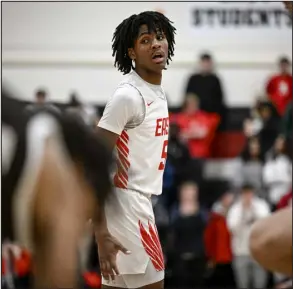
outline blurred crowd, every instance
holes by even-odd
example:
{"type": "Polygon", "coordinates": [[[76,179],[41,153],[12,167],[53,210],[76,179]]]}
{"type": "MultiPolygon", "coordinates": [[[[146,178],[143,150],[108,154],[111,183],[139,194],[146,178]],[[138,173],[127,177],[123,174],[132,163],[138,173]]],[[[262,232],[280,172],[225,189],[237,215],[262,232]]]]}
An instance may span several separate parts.
{"type": "Polygon", "coordinates": [[[290,59],[284,57],[280,58],[278,64],[279,72],[268,79],[262,96],[257,97],[255,105],[251,107],[249,117],[243,120],[243,134],[246,138],[242,153],[229,161],[233,162],[233,174],[222,187],[213,182],[213,196],[209,196],[208,184],[213,181],[205,178],[205,168],[213,154],[213,142],[217,133],[227,127],[227,109],[220,79],[214,71],[212,56],[204,53],[200,58],[200,71],[190,76],[187,84],[185,96],[181,111],[170,116],[169,142],[167,163],[164,178],[164,186],[163,195],[154,202],[158,228],[164,245],[167,265],[167,281],[169,286],[196,288],[261,288],[286,286],[287,276],[267,272],[256,263],[250,256],[248,240],[251,227],[256,220],[267,216],[277,210],[292,204],[292,80],[290,59]]]}
{"type": "MultiPolygon", "coordinates": [[[[227,128],[227,109],[222,83],[214,68],[213,56],[206,52],[199,57],[199,70],[188,78],[181,108],[176,112],[170,113],[168,156],[165,169],[162,196],[152,198],[157,225],[164,252],[166,265],[166,288],[264,288],[268,286],[276,288],[286,288],[292,285],[286,276],[282,276],[276,272],[267,272],[256,263],[250,256],[248,241],[250,229],[255,221],[292,204],[292,85],[291,64],[289,58],[281,57],[278,62],[279,72],[269,78],[261,96],[257,97],[248,118],[243,120],[243,133],[245,144],[240,154],[229,161],[233,162],[233,175],[229,180],[213,181],[205,178],[205,167],[212,160],[215,136],[227,128]]],[[[93,127],[98,123],[100,114],[94,105],[84,105],[76,93],[72,93],[66,105],[56,106],[48,101],[46,90],[37,90],[35,97],[35,101],[25,107],[24,113],[29,113],[42,107],[63,113],[71,114],[93,127]]],[[[90,250],[81,250],[81,283],[88,288],[99,288],[100,280],[97,250],[94,239],[86,239],[85,244],[90,244],[90,250]]],[[[11,265],[15,280],[25,287],[28,283],[31,267],[31,258],[28,251],[6,243],[7,253],[13,255],[15,261],[12,265],[6,263],[4,254],[2,258],[2,276],[7,275],[5,270],[11,265]]]]}

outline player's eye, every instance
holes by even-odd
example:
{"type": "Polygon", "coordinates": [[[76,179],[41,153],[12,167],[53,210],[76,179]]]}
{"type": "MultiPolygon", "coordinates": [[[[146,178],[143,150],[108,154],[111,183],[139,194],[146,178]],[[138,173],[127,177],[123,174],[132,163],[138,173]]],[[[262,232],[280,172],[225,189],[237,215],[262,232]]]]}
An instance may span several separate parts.
{"type": "Polygon", "coordinates": [[[162,40],[164,39],[164,35],[163,34],[159,34],[158,36],[157,34],[157,40],[163,41],[162,40]]]}
{"type": "Polygon", "coordinates": [[[142,39],[141,43],[144,44],[148,44],[149,43],[149,39],[147,38],[143,38],[145,39],[142,39]]]}

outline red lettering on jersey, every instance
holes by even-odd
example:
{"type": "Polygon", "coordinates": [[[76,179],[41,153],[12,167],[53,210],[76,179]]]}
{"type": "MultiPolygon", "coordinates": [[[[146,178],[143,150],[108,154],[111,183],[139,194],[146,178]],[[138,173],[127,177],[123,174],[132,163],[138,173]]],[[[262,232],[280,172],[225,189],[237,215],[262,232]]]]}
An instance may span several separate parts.
{"type": "Polygon", "coordinates": [[[162,120],[164,119],[160,118],[156,120],[157,126],[156,124],[156,129],[155,136],[161,136],[162,134],[162,120]]]}
{"type": "Polygon", "coordinates": [[[157,119],[156,124],[157,122],[155,136],[161,136],[168,135],[169,122],[169,118],[168,117],[166,118],[161,118],[157,119]]]}
{"type": "Polygon", "coordinates": [[[169,122],[169,118],[164,118],[163,120],[163,124],[162,135],[168,135],[169,122]]]}

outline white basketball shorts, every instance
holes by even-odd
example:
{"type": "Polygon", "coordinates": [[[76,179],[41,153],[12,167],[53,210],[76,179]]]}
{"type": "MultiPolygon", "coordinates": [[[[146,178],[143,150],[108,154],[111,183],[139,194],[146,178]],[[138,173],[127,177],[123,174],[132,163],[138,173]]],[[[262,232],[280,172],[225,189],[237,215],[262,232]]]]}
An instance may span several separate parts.
{"type": "Polygon", "coordinates": [[[158,282],[164,279],[164,259],[155,222],[151,200],[151,196],[140,193],[135,191],[115,188],[115,192],[108,201],[105,207],[105,211],[108,229],[111,234],[121,242],[124,247],[131,251],[131,255],[126,255],[121,252],[117,253],[117,265],[120,275],[116,277],[114,281],[107,281],[102,278],[102,283],[108,286],[124,288],[137,288],[158,282]]]}

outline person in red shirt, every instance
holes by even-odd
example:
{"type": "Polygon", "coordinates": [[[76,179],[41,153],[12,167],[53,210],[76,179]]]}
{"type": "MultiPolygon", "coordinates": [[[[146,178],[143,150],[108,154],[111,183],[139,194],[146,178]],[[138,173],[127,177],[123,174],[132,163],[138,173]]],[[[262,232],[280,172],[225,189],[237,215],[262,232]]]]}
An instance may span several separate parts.
{"type": "Polygon", "coordinates": [[[234,200],[234,196],[231,192],[227,191],[220,198],[220,200],[213,205],[211,213],[208,224],[205,231],[204,238],[205,245],[206,255],[208,259],[209,269],[213,271],[207,283],[208,287],[215,288],[235,288],[234,276],[232,266],[232,262],[231,235],[226,222],[226,216],[229,209],[234,200]]]}
{"type": "Polygon", "coordinates": [[[292,76],[290,70],[291,65],[289,59],[285,57],[282,57],[279,62],[279,70],[280,70],[278,74],[272,76],[269,80],[266,86],[266,90],[268,97],[275,106],[278,112],[281,116],[285,113],[287,105],[292,99],[292,76]]]}
{"type": "Polygon", "coordinates": [[[180,130],[181,139],[187,143],[189,148],[190,152],[192,158],[205,159],[210,157],[210,148],[215,132],[220,120],[220,118],[217,114],[213,113],[208,113],[199,109],[199,102],[198,98],[194,95],[187,95],[185,103],[183,107],[183,111],[176,115],[176,122],[179,126],[180,130]]]}

